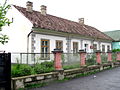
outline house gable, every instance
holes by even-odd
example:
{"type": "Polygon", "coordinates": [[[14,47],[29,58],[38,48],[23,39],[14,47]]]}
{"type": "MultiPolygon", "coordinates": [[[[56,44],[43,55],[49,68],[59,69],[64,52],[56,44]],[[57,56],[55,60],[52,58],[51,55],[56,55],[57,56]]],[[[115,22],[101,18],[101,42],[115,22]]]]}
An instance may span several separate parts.
{"type": "Polygon", "coordinates": [[[15,7],[11,6],[11,9],[8,11],[7,16],[10,20],[13,18],[13,23],[10,24],[10,26],[5,26],[3,29],[3,34],[4,34],[8,35],[9,39],[8,43],[7,43],[4,45],[0,45],[1,49],[1,50],[5,50],[7,52],[26,52],[27,44],[27,35],[31,30],[33,25],[32,24],[27,18],[23,16],[23,14],[18,11],[15,7]],[[13,47],[15,48],[10,48],[13,47]]]}

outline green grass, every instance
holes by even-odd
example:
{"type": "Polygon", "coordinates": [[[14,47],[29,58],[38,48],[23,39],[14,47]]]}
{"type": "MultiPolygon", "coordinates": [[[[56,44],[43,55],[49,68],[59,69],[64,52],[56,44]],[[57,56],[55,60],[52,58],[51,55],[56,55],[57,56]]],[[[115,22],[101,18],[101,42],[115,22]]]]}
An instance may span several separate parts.
{"type": "Polygon", "coordinates": [[[63,69],[65,70],[77,68],[80,68],[80,64],[74,64],[72,65],[63,65],[63,69]]]}
{"type": "Polygon", "coordinates": [[[47,83],[36,83],[34,84],[28,84],[24,87],[28,89],[33,88],[42,87],[47,85],[47,83]]]}

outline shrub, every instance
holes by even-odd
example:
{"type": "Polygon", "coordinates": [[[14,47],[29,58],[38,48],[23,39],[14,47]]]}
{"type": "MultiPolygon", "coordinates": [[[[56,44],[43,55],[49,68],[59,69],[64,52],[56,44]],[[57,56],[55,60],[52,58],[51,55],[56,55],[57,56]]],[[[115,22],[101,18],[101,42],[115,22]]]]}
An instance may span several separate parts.
{"type": "Polygon", "coordinates": [[[96,55],[94,54],[88,54],[86,59],[86,63],[88,66],[91,65],[95,65],[96,63],[96,55]]]}
{"type": "Polygon", "coordinates": [[[31,67],[31,66],[23,64],[14,64],[16,65],[12,65],[12,70],[11,71],[12,77],[16,77],[29,75],[33,74],[34,71],[33,70],[31,67]]]}
{"type": "Polygon", "coordinates": [[[35,72],[38,74],[42,73],[46,73],[54,71],[54,66],[53,62],[44,62],[40,64],[36,64],[34,68],[35,72]]]}
{"type": "Polygon", "coordinates": [[[116,52],[120,51],[120,49],[113,49],[112,52],[116,52]]]}
{"type": "Polygon", "coordinates": [[[79,64],[67,65],[63,65],[63,69],[65,70],[77,68],[80,68],[80,64],[78,63],[79,64]]]}

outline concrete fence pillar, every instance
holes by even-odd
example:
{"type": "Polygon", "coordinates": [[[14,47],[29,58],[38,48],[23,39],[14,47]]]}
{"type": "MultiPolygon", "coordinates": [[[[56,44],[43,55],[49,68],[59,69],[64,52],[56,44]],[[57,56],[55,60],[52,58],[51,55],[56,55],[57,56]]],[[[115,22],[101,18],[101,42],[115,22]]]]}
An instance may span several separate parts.
{"type": "Polygon", "coordinates": [[[83,50],[79,50],[79,52],[78,52],[80,55],[80,64],[81,66],[85,66],[86,64],[85,59],[86,61],[86,52],[83,50]]]}
{"type": "Polygon", "coordinates": [[[117,56],[116,60],[120,61],[120,52],[117,52],[117,56]]]}
{"type": "Polygon", "coordinates": [[[97,64],[101,64],[101,52],[102,51],[98,50],[96,52],[96,60],[97,64]]]}
{"type": "Polygon", "coordinates": [[[63,70],[62,65],[61,54],[62,56],[63,51],[62,51],[58,49],[54,49],[54,51],[52,51],[54,55],[54,64],[55,70],[63,70]]]}
{"type": "Polygon", "coordinates": [[[19,88],[24,88],[25,87],[24,82],[24,80],[22,79],[16,79],[12,78],[11,83],[12,81],[11,86],[12,90],[19,90],[19,88]]]}
{"type": "Polygon", "coordinates": [[[108,59],[107,57],[108,62],[112,62],[112,51],[108,51],[107,54],[108,52],[108,59]]]}

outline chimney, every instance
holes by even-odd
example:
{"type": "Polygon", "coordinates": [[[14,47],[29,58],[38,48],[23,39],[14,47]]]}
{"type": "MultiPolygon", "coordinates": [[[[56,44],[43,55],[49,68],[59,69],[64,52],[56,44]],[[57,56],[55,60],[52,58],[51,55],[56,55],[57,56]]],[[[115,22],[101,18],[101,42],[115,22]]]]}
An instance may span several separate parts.
{"type": "Polygon", "coordinates": [[[26,11],[31,12],[32,12],[33,8],[33,2],[27,1],[26,4],[26,11]]]}
{"type": "Polygon", "coordinates": [[[82,26],[84,23],[84,18],[79,18],[79,22],[82,26]]]}
{"type": "Polygon", "coordinates": [[[46,16],[47,12],[46,13],[47,9],[46,10],[47,7],[43,5],[41,5],[41,6],[41,14],[46,16]]]}

